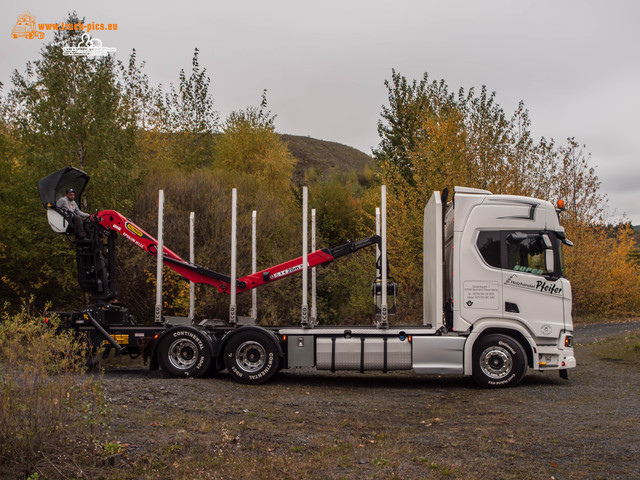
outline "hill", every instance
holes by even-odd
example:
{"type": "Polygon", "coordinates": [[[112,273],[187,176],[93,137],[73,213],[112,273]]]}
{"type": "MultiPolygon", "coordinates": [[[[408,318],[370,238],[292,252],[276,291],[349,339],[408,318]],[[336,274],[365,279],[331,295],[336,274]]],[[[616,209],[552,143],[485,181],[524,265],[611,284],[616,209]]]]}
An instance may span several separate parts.
{"type": "Polygon", "coordinates": [[[334,172],[348,173],[354,170],[360,179],[365,169],[374,165],[374,158],[359,150],[336,142],[321,140],[305,136],[298,136],[282,134],[281,138],[287,145],[292,154],[298,161],[294,174],[294,181],[299,184],[304,180],[304,173],[313,167],[325,176],[334,172]]]}

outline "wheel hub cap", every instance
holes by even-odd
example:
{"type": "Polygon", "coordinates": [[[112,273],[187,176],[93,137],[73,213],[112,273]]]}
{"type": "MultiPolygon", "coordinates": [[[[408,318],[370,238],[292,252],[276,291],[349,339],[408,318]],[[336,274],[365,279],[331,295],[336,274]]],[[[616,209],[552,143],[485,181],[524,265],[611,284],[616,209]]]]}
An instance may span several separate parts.
{"type": "Polygon", "coordinates": [[[186,370],[192,367],[196,362],[198,358],[197,352],[198,350],[196,345],[191,339],[176,339],[171,345],[169,349],[169,354],[168,358],[173,367],[183,370],[186,370]]]}
{"type": "Polygon", "coordinates": [[[497,380],[501,379],[509,375],[512,369],[513,364],[510,352],[504,348],[497,346],[493,346],[484,350],[480,358],[480,365],[483,373],[492,379],[497,380]]]}
{"type": "Polygon", "coordinates": [[[245,371],[252,373],[261,370],[265,364],[267,355],[263,346],[255,341],[247,341],[240,345],[236,352],[236,364],[245,371]]]}

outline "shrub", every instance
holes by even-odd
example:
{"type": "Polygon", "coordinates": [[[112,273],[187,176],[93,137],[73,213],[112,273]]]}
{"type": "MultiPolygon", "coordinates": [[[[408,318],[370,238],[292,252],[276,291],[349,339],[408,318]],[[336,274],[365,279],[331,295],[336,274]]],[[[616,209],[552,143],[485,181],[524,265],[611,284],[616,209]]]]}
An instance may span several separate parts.
{"type": "Polygon", "coordinates": [[[43,314],[31,315],[28,303],[17,313],[10,314],[5,306],[0,313],[0,431],[0,478],[37,475],[47,478],[82,476],[79,464],[86,452],[94,450],[94,445],[103,429],[101,423],[105,421],[105,402],[102,394],[100,379],[93,376],[84,376],[84,347],[70,331],[58,331],[59,322],[56,317],[43,314]]]}

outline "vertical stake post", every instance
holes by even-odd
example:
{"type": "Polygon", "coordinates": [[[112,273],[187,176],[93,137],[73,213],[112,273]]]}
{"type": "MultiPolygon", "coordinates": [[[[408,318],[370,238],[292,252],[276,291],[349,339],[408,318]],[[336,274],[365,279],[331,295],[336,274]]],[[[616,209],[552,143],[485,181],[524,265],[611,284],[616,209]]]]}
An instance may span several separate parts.
{"type": "Polygon", "coordinates": [[[382,276],[381,281],[382,285],[381,308],[381,313],[379,325],[380,328],[387,328],[388,326],[387,286],[387,240],[386,236],[387,230],[387,217],[386,194],[386,185],[382,185],[381,188],[381,264],[382,276]]]}
{"type": "Polygon", "coordinates": [[[308,189],[305,185],[303,188],[303,214],[302,251],[302,296],[301,319],[301,326],[305,327],[309,327],[308,308],[308,227],[308,189]]]}
{"type": "Polygon", "coordinates": [[[232,188],[232,208],[231,231],[231,284],[230,286],[231,290],[230,295],[231,295],[229,315],[229,322],[234,325],[237,323],[237,307],[236,300],[237,274],[236,270],[237,262],[237,213],[237,188],[232,188]]]}
{"type": "MultiPolygon", "coordinates": [[[[378,237],[381,233],[380,224],[381,217],[380,216],[380,208],[376,207],[375,211],[376,221],[376,230],[375,232],[378,237]]],[[[380,261],[381,254],[380,245],[376,244],[376,258],[375,256],[376,261],[375,265],[377,266],[380,261]]],[[[376,275],[380,275],[381,279],[381,262],[380,264],[380,268],[377,267],[376,275]]]]}
{"type": "MultiPolygon", "coordinates": [[[[256,273],[257,269],[257,211],[253,210],[252,213],[252,273],[256,273]]],[[[257,318],[257,291],[254,287],[252,290],[252,301],[251,316],[255,321],[257,318]]]]}
{"type": "Polygon", "coordinates": [[[163,285],[163,259],[164,255],[163,236],[163,224],[164,202],[164,191],[159,189],[158,200],[158,229],[157,260],[156,300],[155,312],[155,323],[162,323],[162,307],[163,285]]]}
{"type": "MultiPolygon", "coordinates": [[[[311,299],[311,314],[310,316],[311,324],[315,326],[317,323],[317,313],[316,290],[316,267],[313,267],[311,274],[311,290],[312,294],[311,299]]],[[[316,251],[316,210],[312,208],[311,213],[311,251],[314,252],[316,251]]]]}
{"type": "MultiPolygon", "coordinates": [[[[189,222],[189,233],[190,253],[189,260],[191,264],[195,263],[194,237],[195,235],[195,213],[190,211],[189,222]]],[[[195,314],[195,285],[193,281],[190,281],[189,286],[189,319],[193,321],[195,314]]]]}

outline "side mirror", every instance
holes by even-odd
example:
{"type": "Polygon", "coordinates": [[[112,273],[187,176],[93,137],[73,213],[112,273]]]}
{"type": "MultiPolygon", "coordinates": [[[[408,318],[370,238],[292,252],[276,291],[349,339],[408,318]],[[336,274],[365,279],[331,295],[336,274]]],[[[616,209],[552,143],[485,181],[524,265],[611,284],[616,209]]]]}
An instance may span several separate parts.
{"type": "Polygon", "coordinates": [[[552,273],[554,272],[555,266],[555,262],[553,249],[549,248],[544,252],[546,252],[545,259],[545,265],[547,272],[552,273]]]}
{"type": "Polygon", "coordinates": [[[514,233],[510,233],[507,237],[507,241],[511,243],[518,243],[528,239],[529,235],[520,232],[516,232],[514,233]]]}

